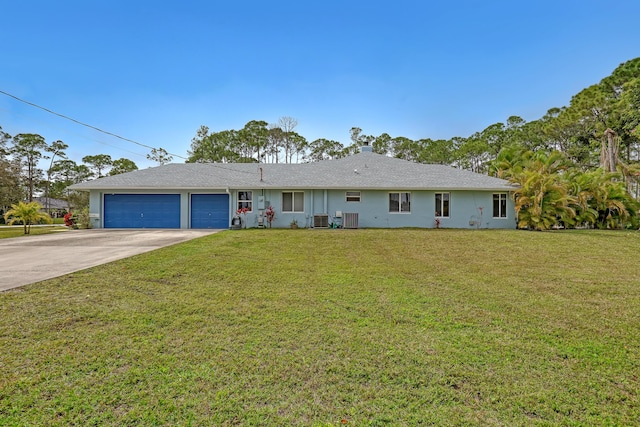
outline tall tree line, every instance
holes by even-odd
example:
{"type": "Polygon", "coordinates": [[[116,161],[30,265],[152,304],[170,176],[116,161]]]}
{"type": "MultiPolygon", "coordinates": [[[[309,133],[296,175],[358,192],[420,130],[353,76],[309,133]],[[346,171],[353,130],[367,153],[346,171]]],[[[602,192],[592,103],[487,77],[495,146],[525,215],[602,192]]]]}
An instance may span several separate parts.
{"type": "Polygon", "coordinates": [[[112,175],[137,170],[137,166],[133,161],[123,158],[114,160],[108,155],[102,154],[85,156],[80,164],[68,158],[65,152],[68,148],[67,144],[59,140],[48,143],[41,135],[25,133],[12,136],[3,131],[0,126],[0,211],[4,212],[13,204],[23,201],[32,202],[36,196],[44,196],[44,207],[48,208],[48,199],[59,199],[68,201],[69,206],[82,207],[88,205],[87,194],[68,190],[70,185],[107,175],[112,175]]]}
{"type": "Polygon", "coordinates": [[[192,140],[187,162],[209,162],[232,163],[252,162],[287,163],[299,162],[306,154],[309,144],[306,139],[295,131],[298,123],[296,119],[291,117],[281,117],[276,124],[269,124],[265,121],[257,120],[250,121],[241,130],[225,130],[217,132],[211,132],[207,126],[201,126],[192,140]]]}
{"type": "Polygon", "coordinates": [[[585,170],[599,166],[602,162],[603,145],[606,149],[610,171],[639,163],[640,156],[640,57],[622,64],[599,83],[586,88],[572,98],[568,107],[551,107],[541,119],[528,122],[516,115],[465,137],[459,135],[449,139],[435,139],[426,138],[415,140],[402,136],[392,136],[387,133],[379,135],[366,135],[361,128],[353,127],[349,132],[351,143],[346,146],[339,142],[322,138],[310,142],[296,131],[297,119],[282,116],[276,123],[252,120],[243,129],[212,132],[205,126],[201,126],[192,140],[188,162],[308,162],[343,157],[358,151],[361,145],[371,145],[374,152],[417,162],[445,164],[486,174],[502,149],[515,146],[534,151],[560,151],[578,167],[585,170]]]}

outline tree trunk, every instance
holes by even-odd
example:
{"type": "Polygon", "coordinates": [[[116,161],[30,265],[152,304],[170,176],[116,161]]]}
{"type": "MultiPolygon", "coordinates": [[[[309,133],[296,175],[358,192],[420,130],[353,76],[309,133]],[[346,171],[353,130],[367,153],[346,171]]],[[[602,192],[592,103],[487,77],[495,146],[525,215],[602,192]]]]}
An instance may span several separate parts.
{"type": "Polygon", "coordinates": [[[618,151],[615,139],[616,133],[612,129],[608,128],[604,133],[604,135],[607,139],[607,143],[603,143],[601,155],[601,165],[606,171],[611,172],[615,172],[618,161],[618,151]]]}

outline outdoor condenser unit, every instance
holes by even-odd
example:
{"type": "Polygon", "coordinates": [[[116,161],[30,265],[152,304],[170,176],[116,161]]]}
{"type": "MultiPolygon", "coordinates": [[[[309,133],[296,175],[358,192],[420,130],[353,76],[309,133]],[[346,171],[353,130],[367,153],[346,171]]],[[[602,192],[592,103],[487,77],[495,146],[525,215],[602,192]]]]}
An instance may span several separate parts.
{"type": "Polygon", "coordinates": [[[348,229],[354,229],[358,228],[358,213],[348,213],[344,212],[343,215],[343,228],[348,229]]]}
{"type": "Polygon", "coordinates": [[[314,216],[314,220],[313,225],[314,223],[314,228],[328,228],[329,224],[328,223],[328,214],[315,214],[314,216]]]}

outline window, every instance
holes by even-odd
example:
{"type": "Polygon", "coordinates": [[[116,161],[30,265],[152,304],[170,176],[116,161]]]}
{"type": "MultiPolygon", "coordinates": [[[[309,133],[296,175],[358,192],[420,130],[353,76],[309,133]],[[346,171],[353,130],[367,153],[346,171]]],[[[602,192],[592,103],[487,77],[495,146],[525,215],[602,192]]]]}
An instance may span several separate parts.
{"type": "Polygon", "coordinates": [[[389,193],[389,213],[410,213],[410,198],[411,194],[407,192],[400,192],[396,193],[389,193]]]}
{"type": "Polygon", "coordinates": [[[435,217],[449,217],[450,213],[450,193],[435,193],[435,217]]]}
{"type": "Polygon", "coordinates": [[[497,193],[493,195],[493,218],[507,218],[507,194],[503,193],[497,193]]]}
{"type": "Polygon", "coordinates": [[[282,212],[304,212],[304,192],[282,192],[282,212]]]}
{"type": "Polygon", "coordinates": [[[346,202],[360,202],[361,200],[361,192],[359,191],[346,191],[346,202]]]}
{"type": "Polygon", "coordinates": [[[241,191],[239,192],[238,193],[238,203],[237,208],[238,210],[247,208],[250,213],[252,210],[252,191],[241,191]]]}

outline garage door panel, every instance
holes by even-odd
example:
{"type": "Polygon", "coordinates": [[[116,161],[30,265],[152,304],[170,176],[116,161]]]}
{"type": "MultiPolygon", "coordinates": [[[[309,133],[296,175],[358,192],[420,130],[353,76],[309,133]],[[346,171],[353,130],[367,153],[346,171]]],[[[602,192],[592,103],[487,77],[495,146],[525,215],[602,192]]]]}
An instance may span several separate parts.
{"type": "Polygon", "coordinates": [[[104,196],[104,228],[180,228],[180,194],[110,194],[104,196]]]}
{"type": "Polygon", "coordinates": [[[193,194],[191,197],[191,228],[218,229],[229,228],[229,196],[226,194],[193,194]]]}

